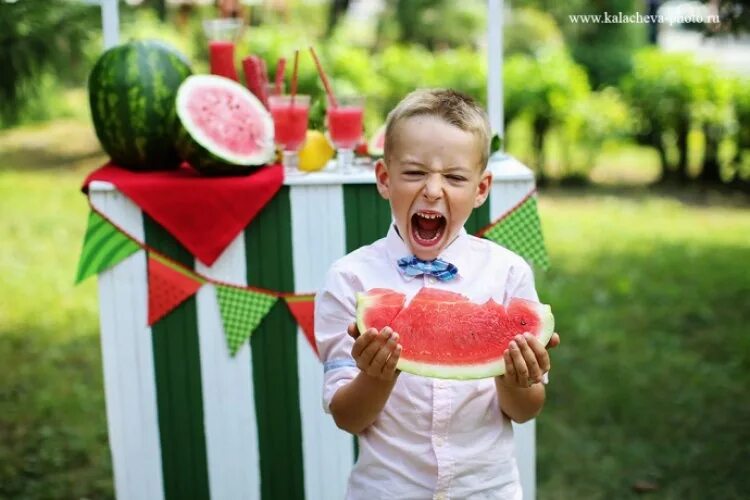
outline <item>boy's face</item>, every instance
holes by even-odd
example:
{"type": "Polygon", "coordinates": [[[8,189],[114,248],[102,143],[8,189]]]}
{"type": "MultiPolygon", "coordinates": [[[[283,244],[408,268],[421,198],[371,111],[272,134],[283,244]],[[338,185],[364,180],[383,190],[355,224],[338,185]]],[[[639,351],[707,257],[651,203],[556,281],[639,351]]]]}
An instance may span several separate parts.
{"type": "Polygon", "coordinates": [[[376,178],[378,190],[383,197],[389,200],[398,230],[404,240],[417,257],[424,260],[434,260],[456,237],[471,213],[472,209],[481,205],[488,195],[492,175],[480,165],[481,155],[478,139],[474,135],[433,116],[414,116],[398,122],[393,131],[393,144],[389,146],[389,157],[376,164],[376,178]]]}

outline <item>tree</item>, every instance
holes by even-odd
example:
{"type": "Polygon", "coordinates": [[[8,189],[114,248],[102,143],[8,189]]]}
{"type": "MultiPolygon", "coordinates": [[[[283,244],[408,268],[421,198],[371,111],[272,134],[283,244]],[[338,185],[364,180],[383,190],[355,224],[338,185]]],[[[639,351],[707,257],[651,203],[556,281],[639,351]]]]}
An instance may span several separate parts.
{"type": "Polygon", "coordinates": [[[151,7],[156,13],[160,21],[166,21],[167,13],[167,9],[166,0],[145,0],[144,5],[151,7]]]}
{"type": "Polygon", "coordinates": [[[419,44],[431,50],[470,45],[476,45],[486,26],[486,5],[484,0],[387,0],[386,7],[379,20],[378,31],[378,45],[382,46],[393,40],[402,42],[419,44]]]}
{"type": "Polygon", "coordinates": [[[88,70],[82,64],[85,46],[92,34],[98,32],[99,9],[76,2],[61,0],[26,0],[14,2],[0,2],[0,69],[0,121],[6,124],[14,123],[27,102],[37,96],[40,87],[42,74],[53,71],[59,80],[79,83],[88,70]]]}
{"type": "Polygon", "coordinates": [[[326,30],[326,37],[331,36],[341,16],[347,12],[350,4],[350,0],[331,0],[328,12],[328,18],[326,30]]]}
{"type": "Polygon", "coordinates": [[[590,93],[589,81],[583,68],[575,63],[565,51],[542,53],[536,59],[526,55],[515,55],[508,58],[504,67],[505,95],[505,113],[506,125],[517,116],[525,115],[530,118],[532,126],[532,143],[536,158],[534,162],[538,175],[538,182],[543,183],[546,179],[545,141],[549,131],[554,127],[562,126],[573,103],[586,99],[590,93]]]}
{"type": "Polygon", "coordinates": [[[750,32],[750,0],[702,0],[707,3],[716,8],[716,12],[719,16],[719,23],[706,23],[704,31],[707,35],[711,36],[718,33],[729,33],[736,34],[750,32]]]}
{"type": "Polygon", "coordinates": [[[703,82],[701,73],[705,68],[701,66],[690,56],[683,54],[668,54],[649,48],[639,52],[633,57],[633,72],[623,79],[621,86],[636,116],[636,139],[642,144],[654,147],[659,154],[662,165],[661,182],[684,181],[688,180],[688,137],[694,118],[695,105],[703,82]],[[669,165],[665,136],[668,132],[675,134],[679,153],[676,165],[669,165]]]}
{"type": "Polygon", "coordinates": [[[598,15],[603,18],[606,13],[610,15],[621,12],[626,15],[636,13],[642,6],[642,0],[599,0],[595,2],[588,0],[571,0],[563,2],[556,0],[514,0],[513,7],[520,6],[533,7],[552,15],[561,29],[574,60],[586,68],[594,88],[617,84],[619,80],[631,71],[631,55],[648,41],[645,24],[628,23],[585,22],[579,17],[571,17],[582,15],[598,15]]]}
{"type": "Polygon", "coordinates": [[[719,154],[719,149],[723,140],[733,134],[737,124],[733,101],[733,80],[720,76],[714,68],[706,67],[701,73],[703,80],[699,100],[696,104],[696,112],[701,125],[705,142],[704,155],[699,179],[702,184],[719,184],[723,182],[719,154]]]}

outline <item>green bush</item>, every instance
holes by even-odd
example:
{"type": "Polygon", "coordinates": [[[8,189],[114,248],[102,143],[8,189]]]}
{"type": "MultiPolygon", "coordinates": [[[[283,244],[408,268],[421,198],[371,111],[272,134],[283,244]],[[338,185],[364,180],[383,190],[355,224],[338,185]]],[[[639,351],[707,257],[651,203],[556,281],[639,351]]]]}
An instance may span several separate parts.
{"type": "Polygon", "coordinates": [[[735,179],[739,181],[743,179],[750,180],[750,79],[746,78],[737,78],[734,82],[734,89],[733,93],[734,101],[734,107],[738,124],[740,125],[737,130],[736,139],[736,148],[734,161],[735,179]]]}
{"type": "Polygon", "coordinates": [[[439,49],[452,48],[469,45],[477,45],[486,27],[486,2],[482,0],[463,0],[458,2],[453,0],[388,0],[384,14],[380,18],[378,32],[379,45],[386,46],[394,42],[419,44],[429,49],[439,49]]]}
{"type": "Polygon", "coordinates": [[[572,103],[562,128],[566,156],[562,176],[586,177],[592,168],[599,152],[607,140],[626,139],[631,133],[633,125],[631,112],[619,90],[613,87],[607,87],[572,103]],[[572,157],[576,153],[582,157],[576,158],[572,157]]]}
{"type": "Polygon", "coordinates": [[[81,85],[85,80],[88,70],[84,58],[84,50],[97,28],[98,8],[62,0],[27,0],[16,2],[0,1],[0,69],[0,128],[20,123],[42,120],[56,115],[55,96],[70,86],[81,85]]]}
{"type": "Polygon", "coordinates": [[[645,23],[575,22],[569,17],[573,15],[611,15],[621,12],[625,15],[633,14],[637,11],[643,12],[643,2],[639,0],[599,0],[595,2],[588,0],[570,0],[563,2],[556,0],[514,0],[514,6],[533,7],[550,14],[561,28],[567,46],[575,61],[585,67],[594,88],[599,88],[609,85],[617,85],[620,79],[630,72],[632,54],[645,44],[647,39],[645,23]]]}

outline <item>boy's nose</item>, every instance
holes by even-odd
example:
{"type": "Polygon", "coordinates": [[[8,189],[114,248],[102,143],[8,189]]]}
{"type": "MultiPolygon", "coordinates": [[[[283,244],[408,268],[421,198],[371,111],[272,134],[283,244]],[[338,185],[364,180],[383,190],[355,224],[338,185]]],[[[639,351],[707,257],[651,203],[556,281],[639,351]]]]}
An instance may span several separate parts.
{"type": "Polygon", "coordinates": [[[441,198],[442,192],[442,181],[441,176],[433,175],[428,175],[425,182],[424,191],[424,196],[427,198],[432,200],[441,198]]]}

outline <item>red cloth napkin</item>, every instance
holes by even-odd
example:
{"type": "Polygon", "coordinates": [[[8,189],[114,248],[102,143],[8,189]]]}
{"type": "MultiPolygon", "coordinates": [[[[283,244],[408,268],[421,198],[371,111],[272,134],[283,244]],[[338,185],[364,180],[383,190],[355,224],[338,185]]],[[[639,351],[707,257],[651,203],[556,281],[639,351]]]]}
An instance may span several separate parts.
{"type": "Polygon", "coordinates": [[[93,172],[85,179],[82,189],[87,194],[89,184],[96,180],[112,183],[180,242],[197,258],[206,265],[212,265],[223,251],[273,197],[283,184],[283,167],[279,165],[265,166],[250,174],[241,176],[206,177],[200,175],[186,164],[175,170],[165,171],[133,172],[109,163],[93,172]]]}

